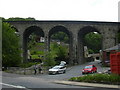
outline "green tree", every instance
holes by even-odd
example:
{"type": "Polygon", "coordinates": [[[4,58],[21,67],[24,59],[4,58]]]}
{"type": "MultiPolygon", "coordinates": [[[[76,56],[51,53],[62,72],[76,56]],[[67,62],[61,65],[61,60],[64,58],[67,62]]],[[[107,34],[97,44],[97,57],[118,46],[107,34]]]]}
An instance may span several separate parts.
{"type": "Polygon", "coordinates": [[[47,66],[54,66],[56,64],[55,59],[55,55],[54,57],[53,52],[48,52],[46,55],[46,60],[44,60],[44,65],[47,66]]]}
{"type": "Polygon", "coordinates": [[[53,39],[58,40],[58,39],[63,42],[68,43],[69,41],[68,35],[66,33],[62,32],[58,32],[54,34],[50,37],[53,39]]]}
{"type": "Polygon", "coordinates": [[[2,64],[4,67],[19,66],[19,65],[21,62],[21,54],[20,56],[21,52],[19,44],[19,39],[17,35],[15,34],[15,30],[12,28],[11,28],[10,24],[6,23],[2,23],[2,57],[3,61],[2,59],[2,64]]]}
{"type": "Polygon", "coordinates": [[[56,56],[55,57],[56,62],[59,64],[61,60],[62,61],[66,61],[67,63],[68,59],[68,49],[66,45],[59,45],[56,43],[54,43],[52,51],[53,50],[54,51],[56,56]]]}
{"type": "Polygon", "coordinates": [[[45,62],[44,60],[46,66],[54,66],[56,64],[60,64],[60,61],[67,61],[68,56],[67,58],[68,54],[67,56],[68,48],[67,50],[66,46],[58,45],[58,44],[54,42],[52,46],[51,45],[51,50],[48,54],[47,52],[46,58],[45,62]]]}
{"type": "Polygon", "coordinates": [[[28,49],[32,49],[30,48],[35,47],[35,46],[37,42],[36,41],[36,36],[33,32],[28,39],[28,49]]]}
{"type": "Polygon", "coordinates": [[[89,51],[91,52],[89,53],[94,53],[92,52],[97,53],[98,53],[101,48],[101,44],[102,38],[100,34],[98,33],[91,32],[91,33],[86,34],[84,38],[85,45],[87,46],[89,51]]]}
{"type": "Polygon", "coordinates": [[[56,52],[57,58],[62,61],[65,61],[67,54],[67,48],[65,46],[59,45],[58,50],[56,52]]]}

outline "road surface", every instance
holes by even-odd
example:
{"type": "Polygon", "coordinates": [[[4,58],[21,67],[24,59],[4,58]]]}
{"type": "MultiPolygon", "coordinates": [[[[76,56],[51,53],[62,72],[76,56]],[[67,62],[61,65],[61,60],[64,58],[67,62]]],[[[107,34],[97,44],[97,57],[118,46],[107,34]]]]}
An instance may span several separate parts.
{"type": "MultiPolygon", "coordinates": [[[[58,89],[61,88],[66,89],[70,89],[70,88],[74,90],[75,89],[79,89],[84,90],[84,89],[86,90],[91,89],[89,90],[94,90],[97,88],[93,87],[78,86],[66,85],[65,85],[53,83],[53,81],[58,80],[68,80],[69,78],[82,75],[81,70],[82,72],[83,67],[86,65],[93,64],[97,66],[98,70],[98,72],[101,72],[105,70],[106,69],[108,68],[102,68],[98,63],[98,61],[94,61],[96,62],[92,62],[81,65],[79,65],[67,68],[67,70],[65,74],[50,75],[46,74],[29,75],[24,75],[12,74],[3,72],[2,75],[3,73],[2,78],[2,83],[1,81],[0,85],[2,85],[3,90],[7,88],[13,88],[17,89],[15,88],[19,89],[17,88],[28,89],[39,89],[43,88],[41,89],[52,88],[50,89],[54,88],[58,89]]],[[[99,88],[99,90],[108,90],[105,88],[99,88]]]]}

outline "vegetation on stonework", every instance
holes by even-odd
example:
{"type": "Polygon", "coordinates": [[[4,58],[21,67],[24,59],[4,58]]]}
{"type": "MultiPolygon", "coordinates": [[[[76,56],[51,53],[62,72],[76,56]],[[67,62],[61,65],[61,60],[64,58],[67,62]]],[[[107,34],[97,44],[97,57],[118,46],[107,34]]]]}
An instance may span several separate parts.
{"type": "MultiPolygon", "coordinates": [[[[86,34],[84,38],[85,43],[84,44],[88,47],[89,53],[98,53],[101,48],[102,36],[98,33],[91,32],[91,33],[86,34]]],[[[60,32],[53,34],[51,37],[51,39],[58,40],[58,38],[60,42],[70,43],[69,42],[69,38],[66,33],[62,32],[60,32]]],[[[32,17],[24,18],[16,17],[12,17],[7,19],[3,18],[1,19],[4,21],[32,21],[36,20],[36,19],[32,17]]],[[[118,42],[120,42],[120,31],[119,31],[116,37],[118,38],[118,42]]]]}
{"type": "Polygon", "coordinates": [[[34,21],[36,19],[31,17],[25,18],[16,17],[12,17],[7,19],[3,18],[1,19],[4,21],[34,21]]]}
{"type": "Polygon", "coordinates": [[[95,83],[99,83],[110,84],[119,84],[120,86],[120,76],[115,74],[90,74],[86,75],[78,77],[73,77],[68,80],[72,81],[83,82],[95,83]]]}
{"type": "Polygon", "coordinates": [[[19,37],[15,34],[15,30],[12,28],[11,28],[10,24],[6,23],[2,23],[2,66],[5,67],[10,67],[19,66],[19,65],[21,62],[21,53],[19,41],[19,37]]]}

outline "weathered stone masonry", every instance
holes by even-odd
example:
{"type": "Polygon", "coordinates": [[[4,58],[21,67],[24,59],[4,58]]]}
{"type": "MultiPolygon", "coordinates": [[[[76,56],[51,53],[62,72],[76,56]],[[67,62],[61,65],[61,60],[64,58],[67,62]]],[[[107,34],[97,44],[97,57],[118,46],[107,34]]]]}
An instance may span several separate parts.
{"type": "Polygon", "coordinates": [[[68,34],[68,35],[70,39],[69,51],[70,57],[69,63],[71,64],[76,63],[81,64],[85,62],[84,55],[83,57],[84,52],[83,47],[83,39],[84,35],[90,32],[97,32],[101,34],[102,36],[102,49],[110,48],[111,47],[117,44],[118,44],[118,39],[117,41],[116,35],[120,29],[120,23],[116,22],[103,22],[85,21],[6,21],[8,22],[16,28],[19,32],[21,41],[20,42],[22,48],[24,52],[23,53],[24,62],[27,61],[27,38],[30,34],[36,30],[40,31],[41,35],[43,35],[45,38],[45,52],[49,51],[50,41],[50,36],[55,32],[62,31],[68,34]]]}

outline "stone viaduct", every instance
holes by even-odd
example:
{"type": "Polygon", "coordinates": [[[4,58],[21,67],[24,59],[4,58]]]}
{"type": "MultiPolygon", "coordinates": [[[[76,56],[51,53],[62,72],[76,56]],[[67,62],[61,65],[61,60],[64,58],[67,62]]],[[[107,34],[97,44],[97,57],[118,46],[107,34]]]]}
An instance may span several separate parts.
{"type": "Polygon", "coordinates": [[[36,31],[40,33],[39,34],[45,38],[45,47],[44,51],[47,52],[49,51],[50,42],[50,38],[53,33],[60,31],[65,32],[68,36],[70,40],[69,45],[69,58],[70,56],[69,64],[71,64],[76,63],[81,64],[85,62],[84,55],[84,43],[83,38],[87,33],[92,32],[97,32],[102,35],[102,46],[101,50],[103,50],[107,48],[109,48],[117,44],[118,44],[118,39],[117,41],[116,35],[119,31],[120,33],[120,23],[116,22],[105,22],[87,21],[6,21],[15,27],[18,31],[20,35],[20,41],[21,47],[23,50],[23,56],[24,62],[27,61],[27,41],[30,34],[36,31]]]}

